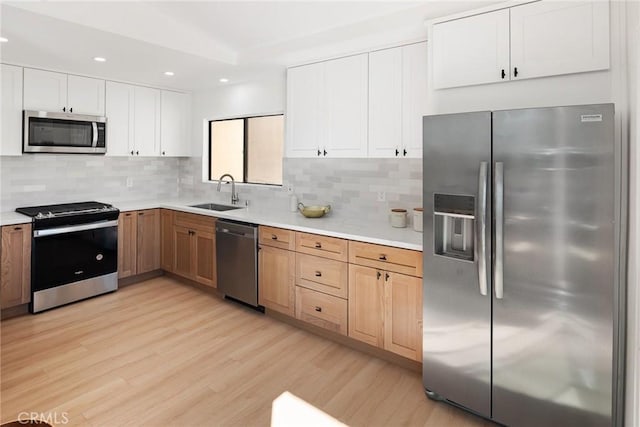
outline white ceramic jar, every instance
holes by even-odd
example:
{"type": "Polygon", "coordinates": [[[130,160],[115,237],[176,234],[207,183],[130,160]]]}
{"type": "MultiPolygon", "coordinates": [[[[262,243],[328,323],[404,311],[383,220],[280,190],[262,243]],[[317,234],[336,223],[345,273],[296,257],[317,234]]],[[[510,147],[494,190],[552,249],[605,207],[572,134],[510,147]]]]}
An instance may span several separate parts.
{"type": "Polygon", "coordinates": [[[390,222],[392,227],[401,228],[405,228],[407,225],[407,213],[406,209],[395,208],[397,209],[391,209],[390,218],[390,222]]]}
{"type": "Polygon", "coordinates": [[[423,230],[423,208],[414,208],[413,211],[413,229],[418,232],[422,232],[423,230]]]}

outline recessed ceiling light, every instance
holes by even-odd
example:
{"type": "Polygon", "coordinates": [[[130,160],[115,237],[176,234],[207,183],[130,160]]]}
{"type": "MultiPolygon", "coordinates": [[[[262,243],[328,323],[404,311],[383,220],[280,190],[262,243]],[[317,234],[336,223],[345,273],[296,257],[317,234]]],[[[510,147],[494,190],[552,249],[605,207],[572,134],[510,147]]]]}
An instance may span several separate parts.
{"type": "Polygon", "coordinates": [[[174,72],[170,71],[167,71],[163,73],[167,76],[174,76],[174,72]]]}
{"type": "Polygon", "coordinates": [[[8,39],[4,37],[0,37],[0,42],[8,42],[8,39]]]}
{"type": "Polygon", "coordinates": [[[99,62],[106,62],[106,58],[102,57],[93,57],[94,61],[99,62]]]}
{"type": "Polygon", "coordinates": [[[221,78],[218,80],[222,83],[227,83],[229,80],[226,78],[221,78]]]}

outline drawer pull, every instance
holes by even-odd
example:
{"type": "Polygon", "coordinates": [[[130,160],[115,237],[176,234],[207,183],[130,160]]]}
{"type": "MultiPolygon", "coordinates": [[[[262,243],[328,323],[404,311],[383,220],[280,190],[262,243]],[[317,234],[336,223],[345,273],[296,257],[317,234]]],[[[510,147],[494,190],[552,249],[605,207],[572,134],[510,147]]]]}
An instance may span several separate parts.
{"type": "Polygon", "coordinates": [[[17,231],[22,230],[22,227],[14,227],[14,230],[17,231]]]}
{"type": "Polygon", "coordinates": [[[387,261],[386,255],[385,254],[381,254],[379,257],[379,260],[383,261],[387,261]]]}
{"type": "Polygon", "coordinates": [[[377,271],[377,279],[380,279],[381,275],[380,271],[377,271]]]}
{"type": "Polygon", "coordinates": [[[316,277],[321,277],[322,275],[323,274],[319,271],[316,271],[315,274],[316,277]]]}
{"type": "Polygon", "coordinates": [[[385,281],[388,281],[389,277],[390,277],[389,274],[390,273],[385,273],[385,281]]]}
{"type": "Polygon", "coordinates": [[[322,311],[322,308],[320,306],[316,306],[315,309],[315,311],[320,312],[322,311]]]}
{"type": "Polygon", "coordinates": [[[278,239],[277,235],[273,234],[272,233],[271,239],[274,240],[278,240],[278,239]]]}
{"type": "Polygon", "coordinates": [[[315,248],[322,248],[322,244],[320,242],[316,242],[315,244],[315,248]]]}

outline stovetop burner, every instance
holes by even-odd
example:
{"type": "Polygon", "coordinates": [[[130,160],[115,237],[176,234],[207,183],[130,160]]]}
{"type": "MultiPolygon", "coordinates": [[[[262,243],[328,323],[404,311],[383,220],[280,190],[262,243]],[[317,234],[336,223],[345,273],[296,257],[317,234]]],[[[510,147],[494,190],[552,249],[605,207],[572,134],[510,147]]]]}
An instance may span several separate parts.
{"type": "Polygon", "coordinates": [[[35,228],[41,228],[71,224],[85,223],[103,220],[118,219],[119,210],[110,204],[93,201],[88,202],[81,202],[38,206],[24,207],[17,208],[16,212],[32,217],[35,228]]]}

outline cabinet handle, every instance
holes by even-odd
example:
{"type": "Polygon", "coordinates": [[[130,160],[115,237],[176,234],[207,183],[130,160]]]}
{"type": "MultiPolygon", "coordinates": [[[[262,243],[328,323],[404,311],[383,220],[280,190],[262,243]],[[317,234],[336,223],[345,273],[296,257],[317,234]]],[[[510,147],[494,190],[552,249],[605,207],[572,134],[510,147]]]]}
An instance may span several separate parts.
{"type": "Polygon", "coordinates": [[[380,279],[381,275],[380,271],[377,271],[377,279],[380,279]]]}
{"type": "Polygon", "coordinates": [[[139,155],[139,151],[136,151],[136,155],[139,155]]]}
{"type": "Polygon", "coordinates": [[[395,153],[396,158],[399,154],[399,151],[396,147],[395,152],[395,153]]]}
{"type": "Polygon", "coordinates": [[[14,227],[14,230],[18,231],[23,229],[21,228],[23,227],[14,227]]]}
{"type": "Polygon", "coordinates": [[[143,212],[139,212],[139,213],[137,214],[141,216],[145,214],[143,212]]]}
{"type": "Polygon", "coordinates": [[[320,242],[316,242],[315,244],[315,248],[322,248],[322,244],[320,242]]]}
{"type": "Polygon", "coordinates": [[[62,111],[63,109],[63,112],[66,112],[66,107],[63,107],[62,111]]]}
{"type": "Polygon", "coordinates": [[[518,75],[518,71],[517,67],[514,67],[514,77],[517,77],[518,75]]]}
{"type": "Polygon", "coordinates": [[[320,312],[322,311],[322,308],[319,306],[315,306],[315,311],[320,312]]]}
{"type": "Polygon", "coordinates": [[[131,216],[131,213],[126,213],[125,216],[131,216]]]}
{"type": "Polygon", "coordinates": [[[385,273],[385,282],[388,281],[388,280],[390,277],[389,273],[385,273]]]}
{"type": "Polygon", "coordinates": [[[403,156],[407,156],[407,150],[405,149],[403,149],[403,156]]]}
{"type": "Polygon", "coordinates": [[[316,277],[321,277],[322,275],[323,274],[319,271],[316,271],[315,274],[316,277]]]}
{"type": "Polygon", "coordinates": [[[133,150],[130,152],[132,156],[133,154],[134,156],[134,151],[133,150]]]}
{"type": "Polygon", "coordinates": [[[165,151],[162,151],[162,155],[165,155],[165,151]]]}
{"type": "Polygon", "coordinates": [[[324,156],[328,155],[327,154],[326,148],[323,152],[324,156]]]}
{"type": "Polygon", "coordinates": [[[379,260],[383,261],[387,261],[386,255],[385,254],[381,254],[379,257],[379,260]]]}
{"type": "Polygon", "coordinates": [[[506,76],[505,69],[501,69],[501,78],[504,79],[505,79],[506,76]]]}
{"type": "Polygon", "coordinates": [[[272,233],[271,239],[274,240],[278,240],[278,239],[277,235],[273,234],[272,233]]]}
{"type": "Polygon", "coordinates": [[[320,149],[318,149],[317,152],[317,156],[321,156],[322,153],[320,149]]]}
{"type": "Polygon", "coordinates": [[[68,110],[72,113],[73,112],[73,108],[72,107],[68,110]]]}

